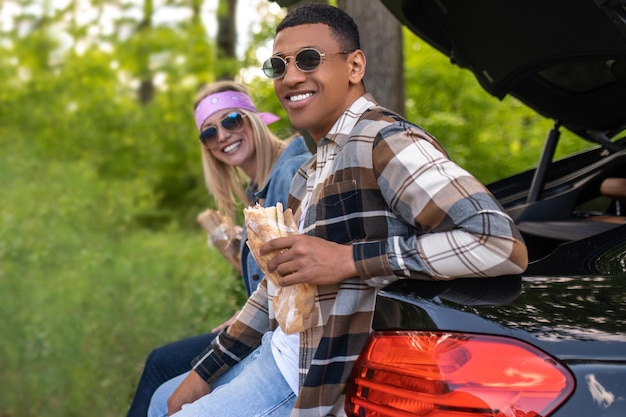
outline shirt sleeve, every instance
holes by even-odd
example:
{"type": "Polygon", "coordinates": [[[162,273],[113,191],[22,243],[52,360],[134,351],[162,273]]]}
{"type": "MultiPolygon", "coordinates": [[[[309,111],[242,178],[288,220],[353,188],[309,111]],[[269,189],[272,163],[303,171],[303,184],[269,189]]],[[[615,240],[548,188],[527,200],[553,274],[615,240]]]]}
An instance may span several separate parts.
{"type": "Polygon", "coordinates": [[[361,277],[372,280],[369,285],[381,286],[401,278],[436,279],[451,279],[461,277],[482,277],[522,273],[527,264],[527,251],[520,234],[512,220],[482,183],[447,157],[436,140],[417,127],[397,123],[380,131],[372,153],[372,162],[380,189],[393,214],[414,227],[415,233],[411,235],[390,236],[386,241],[355,243],[353,254],[361,277]]]}
{"type": "Polygon", "coordinates": [[[266,281],[263,280],[252,295],[248,299],[234,323],[233,323],[216,337],[209,348],[194,360],[193,369],[210,385],[215,379],[244,358],[252,351],[261,344],[262,337],[270,328],[270,321],[268,311],[268,298],[266,281]]]}

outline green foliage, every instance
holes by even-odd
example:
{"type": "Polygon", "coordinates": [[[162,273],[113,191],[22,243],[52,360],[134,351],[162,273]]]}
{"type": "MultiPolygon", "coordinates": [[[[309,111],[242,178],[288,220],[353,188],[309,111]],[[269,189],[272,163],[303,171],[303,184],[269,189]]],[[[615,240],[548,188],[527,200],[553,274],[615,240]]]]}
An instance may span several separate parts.
{"type": "Polygon", "coordinates": [[[211,80],[210,56],[201,57],[200,50],[210,50],[206,43],[187,48],[185,35],[162,29],[144,42],[160,54],[170,47],[172,54],[156,56],[154,77],[158,92],[150,104],[141,106],[134,91],[143,74],[133,62],[132,48],[141,48],[140,41],[118,42],[114,48],[61,49],[43,28],[21,36],[10,34],[10,42],[0,44],[0,73],[4,78],[0,96],[0,181],[2,188],[0,207],[0,336],[4,342],[0,348],[0,416],[117,416],[125,414],[147,354],[159,344],[204,332],[227,319],[246,300],[241,280],[218,252],[206,247],[206,236],[195,223],[195,216],[211,204],[204,186],[197,137],[190,106],[199,80],[211,80]],[[191,75],[185,71],[189,64],[200,72],[191,75]]]}
{"type": "Polygon", "coordinates": [[[3,185],[3,198],[0,207],[0,292],[2,296],[0,330],[0,366],[2,373],[0,396],[0,416],[82,416],[86,415],[119,416],[125,412],[145,358],[151,349],[166,342],[207,331],[227,318],[240,306],[244,298],[241,281],[217,251],[206,247],[206,235],[198,228],[193,232],[171,227],[161,231],[138,230],[132,226],[134,214],[153,204],[149,185],[144,177],[116,179],[102,178],[95,166],[86,160],[47,160],[31,152],[27,134],[2,132],[0,144],[4,150],[0,167],[0,181],[3,185]]]}

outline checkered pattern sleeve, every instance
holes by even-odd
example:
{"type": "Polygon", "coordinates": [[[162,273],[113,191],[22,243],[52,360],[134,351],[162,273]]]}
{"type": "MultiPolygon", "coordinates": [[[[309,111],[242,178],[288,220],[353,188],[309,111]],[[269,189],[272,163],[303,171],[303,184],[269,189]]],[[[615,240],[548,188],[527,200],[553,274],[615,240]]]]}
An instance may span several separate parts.
{"type": "Polygon", "coordinates": [[[361,278],[372,279],[375,286],[385,285],[396,278],[450,279],[461,277],[479,277],[522,273],[527,263],[526,249],[518,230],[509,216],[505,214],[497,201],[477,179],[448,158],[435,139],[419,128],[403,121],[397,121],[379,130],[375,121],[360,133],[366,137],[370,128],[375,136],[372,149],[372,164],[378,186],[393,215],[388,214],[389,237],[385,240],[359,243],[354,245],[354,254],[361,278]],[[403,230],[397,226],[397,219],[413,227],[413,232],[393,233],[393,230],[403,230]]]}

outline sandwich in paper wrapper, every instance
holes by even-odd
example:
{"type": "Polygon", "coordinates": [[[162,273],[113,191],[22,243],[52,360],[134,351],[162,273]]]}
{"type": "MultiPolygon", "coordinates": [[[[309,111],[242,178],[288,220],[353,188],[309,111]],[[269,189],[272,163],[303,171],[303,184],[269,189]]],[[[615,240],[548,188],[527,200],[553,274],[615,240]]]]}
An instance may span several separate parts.
{"type": "Polygon", "coordinates": [[[290,208],[283,212],[283,206],[278,202],[276,206],[264,207],[257,205],[244,209],[245,221],[248,239],[247,243],[253,256],[268,278],[268,286],[273,286],[276,292],[273,298],[273,302],[276,318],[282,330],[287,334],[299,333],[313,326],[315,318],[313,313],[315,304],[316,286],[311,284],[304,283],[283,287],[278,284],[279,275],[276,271],[269,273],[267,267],[267,262],[275,257],[278,253],[270,253],[264,256],[260,255],[260,246],[265,242],[279,237],[297,234],[298,230],[290,208]]]}
{"type": "Polygon", "coordinates": [[[233,225],[231,220],[214,210],[209,209],[201,213],[197,216],[197,221],[208,234],[208,244],[213,247],[217,248],[220,252],[238,272],[241,276],[240,249],[240,244],[242,236],[242,227],[238,225],[233,225]]]}

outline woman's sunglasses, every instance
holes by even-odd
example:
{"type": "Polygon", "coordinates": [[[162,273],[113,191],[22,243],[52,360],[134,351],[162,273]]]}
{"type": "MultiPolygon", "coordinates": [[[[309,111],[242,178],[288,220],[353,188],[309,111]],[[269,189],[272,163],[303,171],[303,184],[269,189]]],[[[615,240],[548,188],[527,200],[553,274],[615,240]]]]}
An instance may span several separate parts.
{"type": "MultiPolygon", "coordinates": [[[[219,122],[223,129],[232,132],[238,132],[242,130],[244,126],[244,119],[246,116],[238,112],[231,112],[219,122]]],[[[199,138],[201,143],[208,148],[214,146],[215,143],[218,136],[218,127],[215,125],[211,125],[200,133],[199,138]]]]}
{"type": "Polygon", "coordinates": [[[328,55],[343,54],[347,54],[351,52],[341,52],[325,54],[313,48],[301,49],[295,56],[289,56],[283,57],[276,55],[271,57],[263,63],[262,69],[266,76],[272,79],[278,79],[284,76],[288,64],[287,59],[292,58],[296,66],[301,72],[311,72],[318,68],[322,61],[323,57],[328,55]]]}

